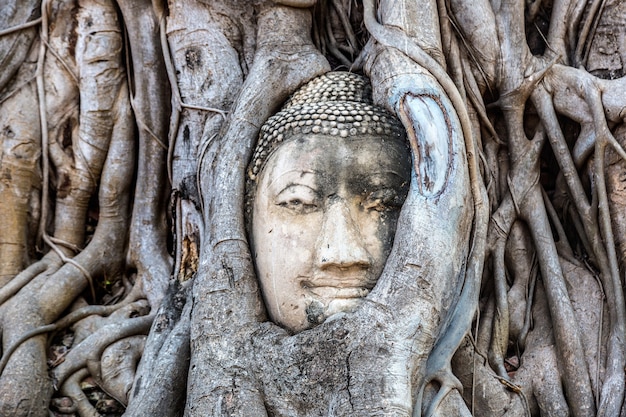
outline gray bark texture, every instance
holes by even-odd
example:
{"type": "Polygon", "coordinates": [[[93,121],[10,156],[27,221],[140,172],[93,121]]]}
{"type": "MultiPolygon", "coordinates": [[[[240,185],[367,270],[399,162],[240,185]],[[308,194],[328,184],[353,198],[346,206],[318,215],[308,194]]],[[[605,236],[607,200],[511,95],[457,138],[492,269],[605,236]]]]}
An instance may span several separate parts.
{"type": "Polygon", "coordinates": [[[0,0],[0,415],[24,417],[173,416],[508,416],[626,416],[626,310],[623,281],[626,255],[626,127],[626,2],[619,0],[376,0],[0,0]],[[338,313],[316,326],[294,334],[268,319],[247,230],[246,174],[263,124],[305,83],[330,71],[354,71],[370,80],[374,102],[396,116],[405,128],[411,154],[411,184],[398,218],[393,246],[379,280],[354,311],[338,313]]]}

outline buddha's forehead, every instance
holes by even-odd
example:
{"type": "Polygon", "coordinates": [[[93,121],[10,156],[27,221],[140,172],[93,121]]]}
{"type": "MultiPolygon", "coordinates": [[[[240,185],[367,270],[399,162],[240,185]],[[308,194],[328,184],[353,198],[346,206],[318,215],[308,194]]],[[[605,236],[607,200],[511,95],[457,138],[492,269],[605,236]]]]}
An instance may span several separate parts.
{"type": "Polygon", "coordinates": [[[276,181],[280,182],[301,179],[311,180],[311,175],[315,180],[330,184],[335,184],[343,182],[360,182],[361,177],[367,177],[374,181],[376,176],[392,175],[408,180],[410,173],[410,159],[407,147],[403,140],[392,137],[369,135],[342,138],[342,137],[319,135],[300,135],[280,145],[269,158],[266,165],[261,174],[262,182],[268,184],[276,181]]]}

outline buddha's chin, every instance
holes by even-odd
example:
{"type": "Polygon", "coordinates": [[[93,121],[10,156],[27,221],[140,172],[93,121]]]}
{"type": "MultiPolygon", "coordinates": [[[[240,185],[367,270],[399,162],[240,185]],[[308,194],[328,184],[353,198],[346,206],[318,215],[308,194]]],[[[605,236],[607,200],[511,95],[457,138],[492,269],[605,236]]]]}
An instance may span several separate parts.
{"type": "Polygon", "coordinates": [[[363,298],[350,298],[348,299],[341,298],[337,299],[334,299],[329,302],[326,311],[326,317],[329,318],[339,313],[346,313],[355,311],[361,304],[363,302],[363,298]]]}
{"type": "Polygon", "coordinates": [[[306,308],[306,313],[308,324],[307,328],[314,327],[328,320],[331,320],[338,317],[343,313],[347,313],[355,311],[360,306],[363,301],[363,298],[333,298],[329,300],[311,299],[306,308]]]}

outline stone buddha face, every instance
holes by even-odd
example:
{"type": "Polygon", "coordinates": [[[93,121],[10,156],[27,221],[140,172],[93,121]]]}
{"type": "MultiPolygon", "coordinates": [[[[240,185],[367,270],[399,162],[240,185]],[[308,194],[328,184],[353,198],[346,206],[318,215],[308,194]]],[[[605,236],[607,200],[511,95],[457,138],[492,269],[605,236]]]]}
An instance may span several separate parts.
{"type": "Polygon", "coordinates": [[[299,134],[278,146],[268,158],[257,177],[252,212],[251,237],[254,257],[262,293],[270,318],[276,323],[292,332],[304,330],[322,322],[333,314],[354,310],[374,286],[380,276],[393,243],[398,215],[407,194],[410,180],[411,163],[407,146],[403,139],[367,134],[354,137],[329,136],[320,134],[299,134]]]}

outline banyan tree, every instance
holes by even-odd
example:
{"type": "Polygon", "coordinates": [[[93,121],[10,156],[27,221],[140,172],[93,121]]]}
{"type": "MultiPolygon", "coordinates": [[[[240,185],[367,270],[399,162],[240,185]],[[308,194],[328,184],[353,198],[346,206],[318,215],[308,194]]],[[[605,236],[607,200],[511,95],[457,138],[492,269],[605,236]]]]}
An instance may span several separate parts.
{"type": "Polygon", "coordinates": [[[0,17],[0,416],[510,416],[625,416],[626,310],[623,291],[626,250],[626,77],[626,4],[618,0],[361,0],[1,0],[0,17]]]}

